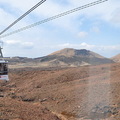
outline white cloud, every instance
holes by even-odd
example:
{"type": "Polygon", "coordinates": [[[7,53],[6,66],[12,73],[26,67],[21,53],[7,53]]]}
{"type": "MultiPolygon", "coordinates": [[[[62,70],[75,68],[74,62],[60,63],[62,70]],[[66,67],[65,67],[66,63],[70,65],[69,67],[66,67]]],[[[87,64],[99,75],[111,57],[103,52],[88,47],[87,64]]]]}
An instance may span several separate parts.
{"type": "Polygon", "coordinates": [[[89,30],[92,32],[99,33],[100,32],[100,28],[98,26],[94,26],[89,30]]]}
{"type": "Polygon", "coordinates": [[[14,20],[14,16],[13,16],[7,12],[0,8],[0,31],[2,31],[6,25],[7,27],[11,22],[12,21],[14,20]]]}
{"type": "Polygon", "coordinates": [[[109,46],[110,45],[106,46],[102,46],[98,47],[102,49],[100,50],[105,50],[109,51],[110,49],[110,51],[119,50],[120,52],[120,45],[113,45],[109,46]]]}
{"type": "Polygon", "coordinates": [[[70,48],[83,49],[90,49],[88,50],[93,49],[97,46],[93,45],[91,45],[84,42],[83,43],[77,44],[72,44],[68,43],[62,44],[56,46],[52,46],[52,48],[57,48],[61,49],[66,48],[70,48]]]}
{"type": "MultiPolygon", "coordinates": [[[[94,20],[102,20],[110,23],[111,24],[116,24],[119,22],[120,6],[120,1],[118,0],[109,0],[105,2],[98,5],[96,5],[92,7],[85,9],[81,11],[80,10],[80,14],[85,16],[86,18],[94,20]],[[117,20],[117,23],[116,22],[117,20]]],[[[72,6],[76,7],[74,6],[84,5],[88,3],[90,3],[95,1],[97,0],[89,0],[79,1],[79,2],[78,4],[78,0],[67,0],[71,3],[71,7],[72,6]]]]}
{"type": "Polygon", "coordinates": [[[20,44],[22,42],[18,40],[8,40],[4,42],[7,44],[10,45],[20,44]]]}
{"type": "Polygon", "coordinates": [[[32,42],[23,42],[19,40],[8,40],[4,42],[8,47],[12,46],[17,47],[22,47],[26,49],[32,48],[34,45],[32,42]]]}
{"type": "Polygon", "coordinates": [[[84,38],[89,34],[87,32],[83,31],[82,31],[78,33],[78,37],[83,38],[84,38]]]}
{"type": "Polygon", "coordinates": [[[23,42],[21,45],[25,48],[29,48],[27,49],[32,48],[33,48],[34,44],[31,42],[23,42]]]}
{"type": "Polygon", "coordinates": [[[117,8],[113,13],[111,18],[111,22],[112,22],[116,25],[120,25],[120,8],[117,8]]]}

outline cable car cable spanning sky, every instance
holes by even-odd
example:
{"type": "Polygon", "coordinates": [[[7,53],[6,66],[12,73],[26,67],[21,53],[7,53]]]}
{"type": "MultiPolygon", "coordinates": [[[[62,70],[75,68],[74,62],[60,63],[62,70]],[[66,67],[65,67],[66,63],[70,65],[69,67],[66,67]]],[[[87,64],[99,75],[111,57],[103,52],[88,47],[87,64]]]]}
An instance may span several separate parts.
{"type": "Polygon", "coordinates": [[[34,6],[26,12],[16,20],[5,29],[1,32],[0,31],[0,35],[1,35],[9,29],[18,22],[26,16],[35,9],[47,0],[42,0],[34,6]]]}
{"type": "Polygon", "coordinates": [[[99,1],[92,2],[90,3],[76,8],[65,12],[59,14],[48,18],[41,21],[39,21],[33,24],[20,28],[14,31],[8,33],[1,36],[0,37],[1,38],[3,38],[11,35],[17,33],[31,28],[44,23],[48,22],[61,17],[67,15],[78,11],[92,6],[102,3],[107,1],[109,0],[97,0],[99,1]]]}

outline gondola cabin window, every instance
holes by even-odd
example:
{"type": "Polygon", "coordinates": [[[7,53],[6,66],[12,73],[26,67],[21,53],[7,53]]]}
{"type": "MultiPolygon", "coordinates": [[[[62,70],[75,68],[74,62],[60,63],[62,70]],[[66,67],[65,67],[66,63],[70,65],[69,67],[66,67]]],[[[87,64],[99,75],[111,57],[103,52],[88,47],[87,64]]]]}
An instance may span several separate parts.
{"type": "Polygon", "coordinates": [[[0,61],[0,80],[8,80],[8,63],[4,61],[0,61]]]}
{"type": "Polygon", "coordinates": [[[8,74],[7,63],[0,63],[0,75],[3,74],[8,74]]]}

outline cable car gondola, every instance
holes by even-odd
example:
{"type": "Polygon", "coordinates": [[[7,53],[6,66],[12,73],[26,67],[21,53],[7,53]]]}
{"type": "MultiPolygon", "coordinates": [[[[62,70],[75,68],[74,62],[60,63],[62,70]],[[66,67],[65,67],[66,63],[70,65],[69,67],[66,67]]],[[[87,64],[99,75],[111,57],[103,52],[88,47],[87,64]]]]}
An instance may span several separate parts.
{"type": "Polygon", "coordinates": [[[8,75],[8,62],[4,60],[2,52],[2,47],[0,45],[0,80],[4,80],[8,81],[9,80],[8,75]]]}

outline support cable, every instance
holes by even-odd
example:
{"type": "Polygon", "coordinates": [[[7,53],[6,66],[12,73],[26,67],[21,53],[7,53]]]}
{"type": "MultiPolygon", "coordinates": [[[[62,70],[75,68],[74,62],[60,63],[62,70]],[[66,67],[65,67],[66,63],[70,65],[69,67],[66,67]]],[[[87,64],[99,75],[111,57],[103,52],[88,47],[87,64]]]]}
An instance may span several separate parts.
{"type": "Polygon", "coordinates": [[[21,16],[11,24],[1,32],[0,31],[0,35],[1,35],[9,29],[19,21],[22,19],[31,12],[39,6],[47,0],[42,0],[34,6],[29,10],[21,16]]]}
{"type": "Polygon", "coordinates": [[[99,0],[94,2],[81,6],[76,8],[62,13],[51,17],[43,20],[41,21],[39,21],[33,24],[23,27],[11,32],[4,35],[0,36],[0,38],[3,38],[11,35],[17,33],[31,28],[36,26],[50,21],[61,17],[67,15],[78,11],[92,6],[102,3],[107,1],[109,0],[99,0]]]}

